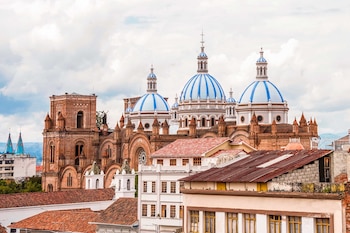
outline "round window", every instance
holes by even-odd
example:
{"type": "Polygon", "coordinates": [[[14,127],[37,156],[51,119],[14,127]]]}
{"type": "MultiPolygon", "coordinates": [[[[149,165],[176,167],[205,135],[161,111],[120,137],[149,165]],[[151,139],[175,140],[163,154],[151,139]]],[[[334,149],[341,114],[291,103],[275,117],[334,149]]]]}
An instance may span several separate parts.
{"type": "Polygon", "coordinates": [[[145,151],[141,150],[139,153],[139,163],[141,164],[145,164],[146,162],[146,155],[145,151]]]}
{"type": "Polygon", "coordinates": [[[258,122],[260,122],[264,119],[263,118],[260,114],[257,118],[258,122]]]}
{"type": "Polygon", "coordinates": [[[148,123],[147,124],[146,122],[145,127],[147,130],[150,126],[150,124],[148,123]]]}
{"type": "Polygon", "coordinates": [[[245,120],[244,116],[241,116],[241,122],[243,123],[245,120]]]}
{"type": "Polygon", "coordinates": [[[281,121],[281,116],[279,115],[277,116],[276,117],[276,121],[279,122],[281,121]]]}

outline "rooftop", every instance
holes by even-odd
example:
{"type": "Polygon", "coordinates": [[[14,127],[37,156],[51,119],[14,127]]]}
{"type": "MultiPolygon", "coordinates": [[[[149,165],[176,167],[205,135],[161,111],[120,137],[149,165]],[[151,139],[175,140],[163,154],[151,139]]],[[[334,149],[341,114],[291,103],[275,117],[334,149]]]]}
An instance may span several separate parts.
{"type": "Polygon", "coordinates": [[[114,190],[110,188],[104,189],[84,190],[84,189],[64,191],[46,192],[19,193],[11,194],[0,194],[0,208],[9,208],[30,206],[45,205],[59,204],[76,203],[82,202],[103,201],[112,200],[114,195],[114,190]]]}

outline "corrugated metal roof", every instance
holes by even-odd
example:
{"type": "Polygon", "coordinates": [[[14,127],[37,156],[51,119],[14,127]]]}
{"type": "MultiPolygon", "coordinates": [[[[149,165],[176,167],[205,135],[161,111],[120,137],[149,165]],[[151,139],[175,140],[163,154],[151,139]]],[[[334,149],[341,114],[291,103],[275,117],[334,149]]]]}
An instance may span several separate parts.
{"type": "Polygon", "coordinates": [[[205,153],[212,149],[229,140],[229,137],[218,137],[214,138],[203,138],[183,139],[179,139],[171,143],[151,154],[151,158],[184,158],[197,157],[201,156],[205,153]]]}
{"type": "Polygon", "coordinates": [[[204,182],[202,181],[217,182],[267,182],[283,174],[302,167],[320,158],[332,153],[332,150],[272,150],[270,151],[264,150],[262,151],[254,151],[249,154],[249,156],[231,164],[221,168],[216,167],[200,173],[181,179],[183,181],[204,182]],[[283,160],[277,159],[284,155],[285,157],[283,160]]]}

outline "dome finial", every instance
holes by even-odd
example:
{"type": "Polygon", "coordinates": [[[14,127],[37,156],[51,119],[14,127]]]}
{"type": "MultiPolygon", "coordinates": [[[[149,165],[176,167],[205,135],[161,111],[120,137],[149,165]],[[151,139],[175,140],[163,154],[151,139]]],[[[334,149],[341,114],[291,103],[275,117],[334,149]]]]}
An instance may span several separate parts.
{"type": "Polygon", "coordinates": [[[260,56],[256,62],[257,70],[257,75],[256,77],[260,79],[267,79],[267,61],[263,56],[264,52],[262,47],[261,46],[260,55],[260,56]]]}
{"type": "Polygon", "coordinates": [[[150,71],[151,71],[147,78],[147,92],[150,93],[156,93],[157,91],[157,78],[153,71],[154,70],[153,65],[152,63],[151,66],[150,71]]]}
{"type": "Polygon", "coordinates": [[[208,71],[208,65],[207,60],[208,58],[205,52],[204,51],[204,36],[203,29],[201,35],[202,39],[200,43],[202,44],[201,49],[201,51],[197,58],[198,62],[198,67],[197,72],[200,73],[207,73],[208,71]]]}

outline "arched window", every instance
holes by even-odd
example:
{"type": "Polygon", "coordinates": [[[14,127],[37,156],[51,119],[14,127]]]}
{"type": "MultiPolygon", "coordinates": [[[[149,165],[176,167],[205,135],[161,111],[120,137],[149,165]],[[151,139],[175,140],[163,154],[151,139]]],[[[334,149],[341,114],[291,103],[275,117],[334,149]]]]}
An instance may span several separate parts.
{"type": "Polygon", "coordinates": [[[119,180],[118,185],[118,191],[120,191],[121,187],[121,180],[119,178],[118,182],[119,180]]]}
{"type": "Polygon", "coordinates": [[[127,182],[127,190],[130,190],[130,179],[128,179],[127,182]]]}
{"type": "Polygon", "coordinates": [[[96,179],[96,189],[100,188],[99,187],[99,179],[96,179]]]}
{"type": "Polygon", "coordinates": [[[79,165],[79,156],[84,155],[84,144],[82,142],[78,142],[75,146],[75,165],[79,165]]]}
{"type": "Polygon", "coordinates": [[[81,111],[80,110],[77,114],[77,128],[83,128],[83,112],[81,111]]]}
{"type": "Polygon", "coordinates": [[[203,127],[207,126],[204,124],[206,123],[206,119],[203,117],[201,120],[201,126],[203,127]]]}
{"type": "Polygon", "coordinates": [[[186,117],[185,122],[185,127],[188,127],[188,119],[186,117]]]}
{"type": "Polygon", "coordinates": [[[109,144],[107,150],[106,148],[106,153],[109,159],[110,158],[112,157],[112,148],[111,150],[110,146],[109,144]]]}
{"type": "Polygon", "coordinates": [[[47,188],[48,192],[53,192],[53,185],[52,184],[48,184],[47,188]]]}
{"type": "Polygon", "coordinates": [[[67,178],[67,187],[72,187],[72,177],[70,172],[67,178]]]}
{"type": "Polygon", "coordinates": [[[211,126],[214,126],[215,124],[215,118],[213,116],[211,119],[211,126]]]}
{"type": "Polygon", "coordinates": [[[55,161],[55,147],[53,143],[51,141],[50,145],[50,149],[49,147],[50,151],[50,163],[54,163],[55,161]]]}

